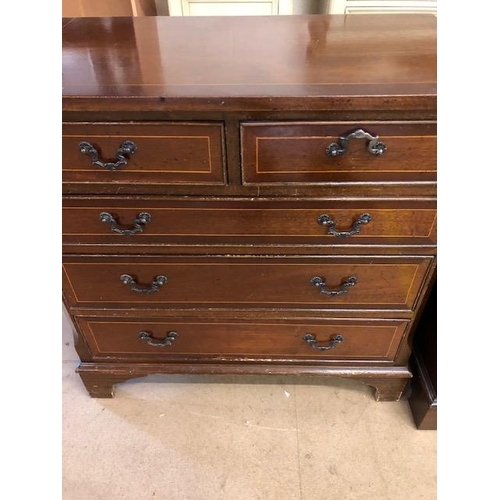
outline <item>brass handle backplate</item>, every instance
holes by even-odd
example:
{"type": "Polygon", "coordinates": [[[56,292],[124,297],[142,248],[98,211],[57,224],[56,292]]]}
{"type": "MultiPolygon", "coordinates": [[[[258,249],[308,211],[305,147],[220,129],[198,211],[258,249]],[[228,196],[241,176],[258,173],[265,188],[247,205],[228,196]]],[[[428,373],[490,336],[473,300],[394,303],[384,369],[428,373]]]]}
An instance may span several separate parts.
{"type": "Polygon", "coordinates": [[[325,345],[319,345],[314,334],[307,334],[303,336],[303,340],[309,344],[313,349],[320,350],[329,350],[334,348],[337,344],[342,342],[345,338],[341,335],[336,335],[325,345]]]}
{"type": "Polygon", "coordinates": [[[332,290],[328,289],[324,279],[320,277],[313,277],[310,281],[310,283],[316,286],[320,289],[320,293],[329,296],[337,296],[348,292],[350,287],[356,285],[358,281],[356,277],[350,277],[343,282],[341,284],[338,288],[332,290]]]}
{"type": "Polygon", "coordinates": [[[136,153],[137,149],[136,144],[132,141],[127,140],[122,143],[116,153],[116,160],[112,162],[104,161],[99,158],[99,153],[93,145],[84,141],[80,142],[78,146],[79,151],[83,154],[90,157],[92,164],[103,168],[107,170],[115,170],[119,167],[127,164],[130,156],[136,153]]]}
{"type": "Polygon", "coordinates": [[[361,225],[368,224],[372,219],[370,214],[364,213],[359,216],[354,222],[351,227],[351,228],[345,231],[337,231],[336,228],[337,223],[327,214],[320,215],[317,220],[318,224],[323,225],[328,227],[328,234],[336,237],[343,238],[352,236],[361,232],[361,225]]]}
{"type": "Polygon", "coordinates": [[[130,274],[124,274],[119,277],[122,283],[130,286],[131,291],[138,293],[144,294],[148,294],[160,291],[160,287],[167,283],[167,277],[161,275],[157,276],[151,284],[147,286],[142,286],[137,284],[135,280],[130,274]]]}
{"type": "Polygon", "coordinates": [[[326,149],[326,154],[333,157],[342,156],[347,152],[349,140],[353,138],[360,139],[366,139],[367,143],[366,147],[368,152],[373,155],[378,156],[382,155],[388,149],[384,142],[379,141],[379,137],[370,134],[362,129],[358,129],[347,135],[339,137],[338,142],[330,144],[326,149]]]}
{"type": "Polygon", "coordinates": [[[111,214],[107,212],[102,212],[99,217],[101,222],[110,224],[111,232],[115,232],[122,235],[130,236],[143,231],[143,226],[152,221],[151,215],[147,212],[143,212],[139,213],[133,223],[133,229],[127,229],[119,227],[117,222],[111,214]]]}
{"type": "Polygon", "coordinates": [[[145,331],[141,331],[139,334],[139,338],[143,341],[147,342],[147,344],[156,347],[166,347],[171,346],[174,341],[179,335],[177,332],[173,331],[168,332],[166,336],[163,340],[157,340],[152,337],[149,333],[145,331]]]}

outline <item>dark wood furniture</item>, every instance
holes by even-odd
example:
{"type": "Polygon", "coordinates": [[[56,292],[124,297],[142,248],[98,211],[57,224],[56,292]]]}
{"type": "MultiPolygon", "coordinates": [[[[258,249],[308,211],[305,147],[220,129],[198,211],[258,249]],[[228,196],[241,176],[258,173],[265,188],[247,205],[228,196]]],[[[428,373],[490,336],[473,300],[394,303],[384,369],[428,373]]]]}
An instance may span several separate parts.
{"type": "Polygon", "coordinates": [[[413,344],[413,351],[411,359],[411,366],[413,374],[409,402],[415,424],[419,430],[437,430],[437,286],[434,285],[417,326],[413,344]]]}
{"type": "Polygon", "coordinates": [[[111,397],[115,383],[155,373],[238,374],[312,374],[351,377],[374,387],[377,400],[398,400],[412,373],[409,368],[413,331],[436,268],[436,24],[434,16],[363,16],[359,15],[219,18],[84,18],[63,20],[63,298],[75,327],[75,343],[81,362],[77,370],[92,397],[111,397]]]}

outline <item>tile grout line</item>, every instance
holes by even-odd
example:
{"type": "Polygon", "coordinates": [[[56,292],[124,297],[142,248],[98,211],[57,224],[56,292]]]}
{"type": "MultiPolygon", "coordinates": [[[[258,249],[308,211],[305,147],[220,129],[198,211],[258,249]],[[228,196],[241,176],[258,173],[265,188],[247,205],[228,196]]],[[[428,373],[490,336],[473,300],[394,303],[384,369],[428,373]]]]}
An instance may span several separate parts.
{"type": "Polygon", "coordinates": [[[299,434],[298,423],[297,396],[297,386],[294,386],[294,404],[296,424],[296,434],[297,456],[298,471],[299,483],[299,493],[300,497],[299,500],[303,500],[302,485],[302,479],[301,468],[300,455],[299,434]]]}

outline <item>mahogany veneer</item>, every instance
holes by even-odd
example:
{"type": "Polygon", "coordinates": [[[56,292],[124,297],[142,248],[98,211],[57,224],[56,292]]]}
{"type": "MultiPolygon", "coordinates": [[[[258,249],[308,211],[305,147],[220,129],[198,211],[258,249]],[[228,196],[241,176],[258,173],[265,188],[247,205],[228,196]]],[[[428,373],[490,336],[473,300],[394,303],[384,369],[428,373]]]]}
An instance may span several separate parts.
{"type": "Polygon", "coordinates": [[[242,170],[245,184],[257,183],[304,182],[310,183],[372,181],[436,181],[436,123],[374,122],[360,122],[276,123],[243,123],[241,127],[242,139],[242,170]],[[359,128],[384,137],[384,143],[387,147],[387,152],[382,156],[367,155],[363,143],[352,142],[349,146],[349,154],[333,158],[325,154],[326,148],[347,130],[359,128]]]}
{"type": "Polygon", "coordinates": [[[398,400],[411,376],[412,336],[436,270],[436,21],[434,16],[357,15],[218,18],[83,18],[63,20],[63,298],[75,328],[75,345],[82,362],[77,370],[92,397],[111,397],[116,383],[154,373],[309,374],[355,378],[374,387],[377,400],[398,400]]]}
{"type": "Polygon", "coordinates": [[[93,182],[114,185],[118,182],[125,185],[139,182],[161,184],[183,183],[194,184],[200,183],[225,184],[225,170],[223,158],[223,125],[214,123],[144,123],[124,124],[118,123],[92,124],[64,123],[63,128],[62,154],[63,160],[63,182],[76,182],[80,183],[93,182]],[[122,143],[127,140],[132,141],[137,145],[137,150],[129,159],[126,169],[107,170],[103,168],[97,169],[88,158],[80,153],[78,145],[83,141],[97,145],[99,154],[104,158],[113,158],[122,143]]]}

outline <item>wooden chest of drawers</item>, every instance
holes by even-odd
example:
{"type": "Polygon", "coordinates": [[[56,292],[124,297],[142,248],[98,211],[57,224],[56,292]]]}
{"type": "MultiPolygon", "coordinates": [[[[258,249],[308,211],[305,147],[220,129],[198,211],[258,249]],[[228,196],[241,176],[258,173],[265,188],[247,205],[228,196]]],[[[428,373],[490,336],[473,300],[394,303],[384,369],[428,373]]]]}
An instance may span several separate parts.
{"type": "Polygon", "coordinates": [[[156,373],[311,374],[353,377],[374,387],[378,400],[398,400],[411,375],[408,363],[414,329],[436,268],[436,19],[431,16],[305,16],[245,18],[84,18],[63,20],[63,298],[75,328],[75,346],[82,361],[77,370],[92,397],[111,397],[116,383],[156,373]]]}

